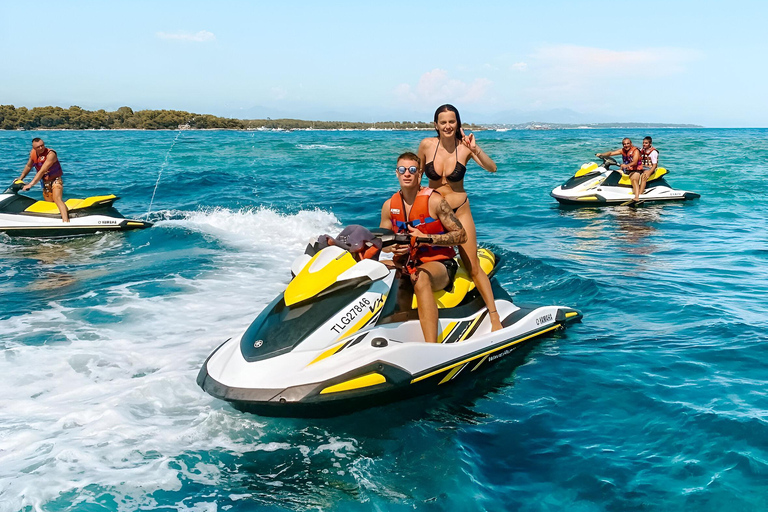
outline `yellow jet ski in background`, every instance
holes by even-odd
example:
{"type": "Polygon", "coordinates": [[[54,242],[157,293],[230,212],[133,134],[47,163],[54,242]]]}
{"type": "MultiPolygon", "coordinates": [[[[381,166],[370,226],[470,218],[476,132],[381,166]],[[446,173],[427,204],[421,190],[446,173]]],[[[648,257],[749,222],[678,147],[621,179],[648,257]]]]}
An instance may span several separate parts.
{"type": "Polygon", "coordinates": [[[120,198],[112,195],[90,197],[83,199],[70,199],[65,202],[69,211],[70,222],[66,223],[62,221],[57,205],[52,202],[36,200],[19,193],[25,183],[17,179],[0,197],[0,232],[12,236],[35,237],[64,237],[110,231],[122,231],[152,227],[152,223],[138,220],[127,219],[114,208],[113,203],[120,198]]]}
{"type": "MultiPolygon", "coordinates": [[[[593,162],[585,164],[567,181],[553,190],[550,194],[560,203],[566,205],[598,206],[621,205],[628,204],[634,197],[630,177],[617,169],[610,169],[612,165],[619,166],[618,162],[610,157],[604,157],[601,166],[593,162]]],[[[657,168],[647,181],[646,189],[639,199],[639,203],[693,200],[701,196],[697,193],[672,188],[664,178],[669,172],[664,168],[657,168]]]]}

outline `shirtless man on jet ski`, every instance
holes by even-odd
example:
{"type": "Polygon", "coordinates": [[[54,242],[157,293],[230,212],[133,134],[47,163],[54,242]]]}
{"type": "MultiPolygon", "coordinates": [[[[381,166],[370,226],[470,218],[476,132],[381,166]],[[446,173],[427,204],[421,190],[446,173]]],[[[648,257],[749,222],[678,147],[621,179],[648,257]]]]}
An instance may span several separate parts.
{"type": "Polygon", "coordinates": [[[418,156],[413,153],[407,152],[399,156],[395,170],[401,189],[382,205],[380,227],[400,233],[409,233],[412,237],[411,245],[400,245],[388,247],[382,250],[394,253],[393,265],[400,266],[410,275],[418,305],[419,320],[426,342],[436,343],[438,332],[438,309],[433,292],[441,289],[450,288],[458,267],[454,246],[467,242],[467,233],[444,198],[433,189],[420,187],[422,172],[418,156]]]}
{"type": "Polygon", "coordinates": [[[34,166],[36,173],[30,183],[24,186],[23,190],[28,191],[39,181],[43,189],[44,201],[54,202],[57,206],[61,215],[63,222],[69,222],[68,209],[62,198],[63,194],[62,167],[58,160],[56,151],[45,147],[44,141],[40,138],[34,138],[32,142],[32,149],[28,160],[18,180],[22,181],[34,166]]]}
{"type": "Polygon", "coordinates": [[[634,194],[634,201],[637,202],[641,193],[640,186],[640,179],[643,172],[643,160],[641,152],[638,148],[633,146],[629,138],[622,139],[622,148],[616,150],[594,154],[599,158],[603,158],[613,156],[622,155],[623,162],[620,167],[622,171],[630,176],[632,187],[634,194]]]}

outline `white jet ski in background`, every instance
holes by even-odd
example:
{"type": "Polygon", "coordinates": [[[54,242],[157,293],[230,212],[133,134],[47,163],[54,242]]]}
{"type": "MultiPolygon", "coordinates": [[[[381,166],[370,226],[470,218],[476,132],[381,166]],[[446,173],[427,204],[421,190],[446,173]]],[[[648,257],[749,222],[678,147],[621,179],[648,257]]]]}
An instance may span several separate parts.
{"type": "MultiPolygon", "coordinates": [[[[579,311],[563,306],[523,307],[516,305],[495,279],[491,280],[496,305],[504,328],[493,333],[485,305],[463,266],[458,271],[451,290],[435,292],[439,310],[438,343],[425,343],[408,278],[401,279],[401,269],[391,269],[375,259],[357,260],[352,253],[337,246],[320,247],[315,243],[291,267],[294,277],[285,290],[262,311],[242,336],[225,341],[207,359],[199,372],[197,383],[212,396],[228,401],[237,409],[272,416],[333,416],[439,389],[443,386],[478,378],[479,374],[537,338],[554,332],[583,317],[579,311]]],[[[377,230],[375,237],[378,247],[409,242],[409,235],[397,235],[385,230],[377,230]]],[[[480,248],[478,256],[484,270],[491,278],[500,261],[488,250],[480,248]]]]}
{"type": "Polygon", "coordinates": [[[70,223],[64,223],[57,206],[54,202],[40,201],[18,193],[26,183],[18,180],[0,195],[0,232],[12,236],[35,237],[64,237],[110,231],[122,231],[152,227],[152,223],[138,220],[127,219],[114,208],[113,203],[120,198],[112,195],[90,197],[83,199],[70,199],[65,202],[69,211],[70,223]]]}
{"type": "MultiPolygon", "coordinates": [[[[612,157],[604,157],[602,165],[591,162],[582,166],[568,181],[554,189],[550,195],[562,204],[572,205],[603,206],[628,204],[634,197],[630,177],[617,169],[610,169],[611,165],[620,166],[612,157]]],[[[640,197],[638,203],[642,203],[691,200],[701,197],[698,193],[676,189],[672,188],[663,177],[668,174],[667,169],[659,167],[648,179],[645,191],[640,197]]]]}

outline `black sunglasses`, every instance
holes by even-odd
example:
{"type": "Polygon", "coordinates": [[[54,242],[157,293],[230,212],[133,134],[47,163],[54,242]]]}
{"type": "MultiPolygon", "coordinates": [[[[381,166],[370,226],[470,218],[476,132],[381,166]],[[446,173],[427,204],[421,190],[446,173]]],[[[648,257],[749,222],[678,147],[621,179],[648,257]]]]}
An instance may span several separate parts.
{"type": "Polygon", "coordinates": [[[407,167],[403,166],[399,166],[395,168],[397,172],[402,175],[406,173],[407,170],[410,174],[414,175],[418,172],[418,168],[414,166],[407,167]]]}

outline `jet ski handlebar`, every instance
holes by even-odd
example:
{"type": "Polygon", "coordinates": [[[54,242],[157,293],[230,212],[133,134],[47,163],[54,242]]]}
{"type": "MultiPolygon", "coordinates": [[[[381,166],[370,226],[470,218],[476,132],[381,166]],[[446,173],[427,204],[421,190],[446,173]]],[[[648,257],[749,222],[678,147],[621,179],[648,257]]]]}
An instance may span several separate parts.
{"type": "Polygon", "coordinates": [[[603,165],[602,166],[607,169],[609,169],[611,165],[614,165],[619,166],[618,162],[615,159],[611,157],[605,157],[597,155],[595,155],[603,161],[603,165]]]}
{"type": "Polygon", "coordinates": [[[410,245],[414,241],[418,243],[432,243],[432,237],[414,237],[407,233],[396,233],[388,229],[377,228],[373,230],[369,230],[359,225],[349,225],[336,238],[328,235],[322,235],[315,241],[311,241],[305,250],[305,254],[312,256],[328,246],[337,246],[354,254],[362,254],[364,258],[377,258],[378,252],[384,247],[395,245],[410,245]]]}
{"type": "Polygon", "coordinates": [[[21,180],[14,180],[13,182],[4,193],[9,194],[14,194],[19,192],[26,184],[26,183],[21,180]]]}
{"type": "MultiPolygon", "coordinates": [[[[385,230],[380,230],[380,232],[376,232],[376,237],[380,239],[382,243],[382,247],[385,247],[393,245],[405,245],[410,244],[413,237],[408,234],[397,234],[392,232],[386,233],[380,233],[385,230]]],[[[415,237],[415,241],[418,243],[430,243],[433,241],[431,237],[415,237]]]]}

